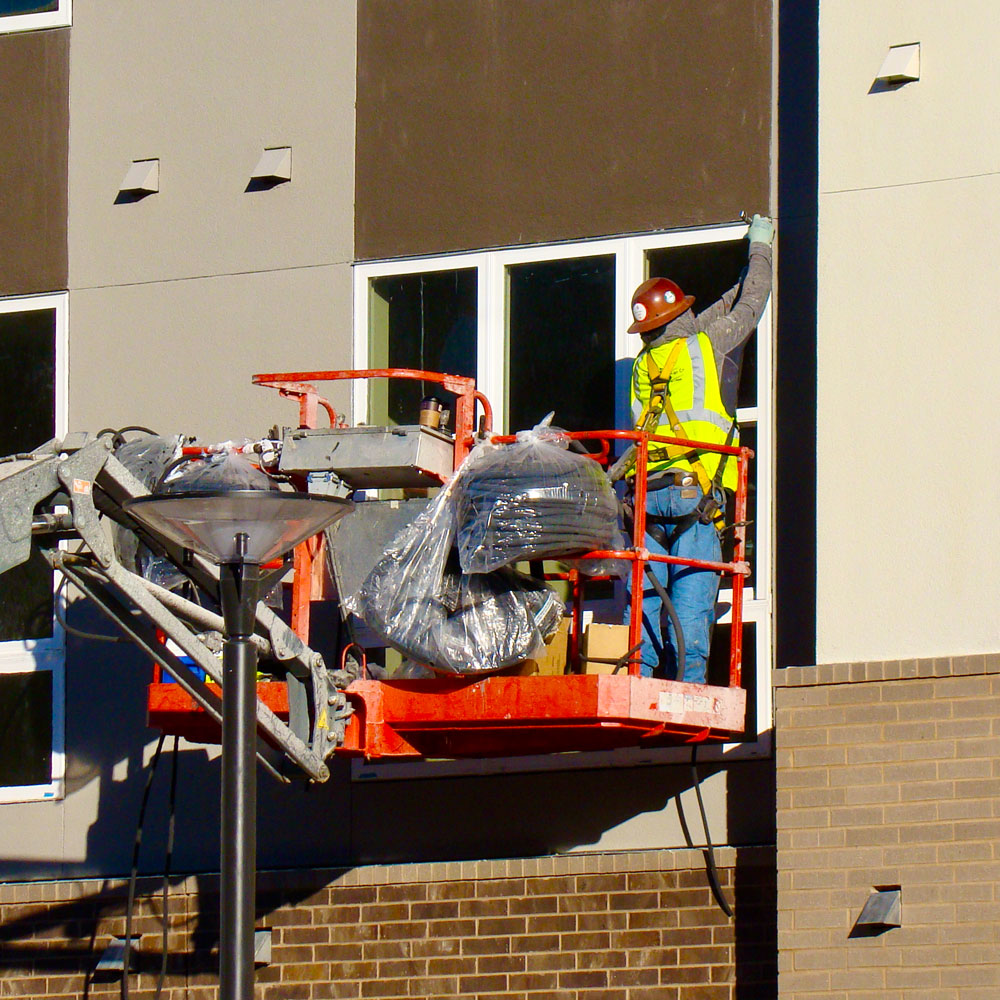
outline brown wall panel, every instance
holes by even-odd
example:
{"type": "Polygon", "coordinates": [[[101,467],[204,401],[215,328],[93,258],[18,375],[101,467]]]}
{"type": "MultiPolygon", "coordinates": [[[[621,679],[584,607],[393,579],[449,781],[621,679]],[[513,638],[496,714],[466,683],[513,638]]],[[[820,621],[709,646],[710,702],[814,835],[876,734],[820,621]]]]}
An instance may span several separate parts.
{"type": "Polygon", "coordinates": [[[0,91],[4,96],[0,104],[0,176],[3,190],[0,199],[0,295],[26,294],[67,288],[68,73],[69,69],[69,28],[9,34],[0,36],[0,91]]]}
{"type": "Polygon", "coordinates": [[[735,219],[741,209],[759,210],[767,206],[771,103],[771,0],[417,0],[359,0],[356,190],[356,254],[365,259],[673,228],[735,219]]]}

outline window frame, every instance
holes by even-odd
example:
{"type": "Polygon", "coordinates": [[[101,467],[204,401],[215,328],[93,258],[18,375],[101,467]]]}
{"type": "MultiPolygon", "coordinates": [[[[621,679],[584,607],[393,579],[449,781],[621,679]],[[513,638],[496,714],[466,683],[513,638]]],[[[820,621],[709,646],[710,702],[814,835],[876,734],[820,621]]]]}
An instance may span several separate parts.
{"type": "MultiPolygon", "coordinates": [[[[507,268],[512,265],[615,255],[615,355],[616,371],[623,369],[622,360],[632,361],[638,349],[637,339],[626,332],[632,292],[648,275],[648,251],[731,241],[744,238],[749,227],[743,222],[600,239],[387,260],[358,262],[354,266],[354,368],[368,368],[369,346],[368,283],[375,278],[477,267],[478,387],[494,404],[494,426],[498,433],[506,433],[507,359],[507,268]]],[[[770,298],[758,325],[756,406],[740,408],[736,414],[741,424],[756,426],[757,526],[755,562],[755,586],[744,589],[744,622],[756,624],[756,698],[757,734],[744,742],[705,746],[700,754],[706,760],[767,758],[772,750],[773,587],[773,310],[770,298]]],[[[689,750],[680,746],[645,750],[636,748],[607,752],[466,761],[380,762],[352,761],[353,779],[430,777],[671,763],[690,760],[689,750]]],[[[354,381],[352,401],[354,422],[367,420],[367,386],[363,380],[354,381]]],[[[616,383],[616,418],[621,426],[630,425],[626,386],[616,383]]],[[[726,625],[732,618],[728,611],[718,622],[726,625]]],[[[720,591],[719,602],[725,602],[727,591],[720,591]]]]}
{"type": "Polygon", "coordinates": [[[57,10],[47,12],[0,15],[0,34],[4,34],[60,27],[66,27],[72,25],[72,0],[58,0],[57,10]]]}
{"type": "MultiPolygon", "coordinates": [[[[65,764],[65,634],[58,620],[54,617],[51,637],[31,640],[12,640],[0,642],[0,674],[19,674],[47,670],[52,674],[52,731],[50,782],[21,786],[0,786],[0,804],[61,799],[64,794],[65,764]]],[[[55,394],[54,435],[62,438],[68,431],[68,373],[67,350],[69,298],[67,291],[49,294],[0,298],[0,314],[55,310],[55,394]]],[[[65,608],[63,597],[59,595],[60,607],[65,608]]]]}

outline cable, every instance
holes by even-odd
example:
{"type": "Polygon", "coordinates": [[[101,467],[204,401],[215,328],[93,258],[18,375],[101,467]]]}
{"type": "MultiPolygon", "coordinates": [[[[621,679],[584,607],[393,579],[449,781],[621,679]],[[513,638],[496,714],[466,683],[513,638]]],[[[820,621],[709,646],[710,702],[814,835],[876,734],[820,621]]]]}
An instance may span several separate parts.
{"type": "Polygon", "coordinates": [[[650,564],[646,563],[645,570],[671,620],[674,627],[676,648],[675,648],[678,677],[683,679],[683,673],[686,662],[686,649],[683,631],[680,621],[672,601],[666,589],[657,577],[650,564]]]}
{"type": "Polygon", "coordinates": [[[147,770],[145,785],[141,802],[133,849],[126,913],[125,940],[123,956],[123,970],[120,988],[121,1000],[128,1000],[131,944],[131,934],[138,866],[144,821],[153,779],[167,733],[161,732],[153,757],[147,770]]]}
{"type": "Polygon", "coordinates": [[[733,909],[724,895],[719,881],[715,858],[714,849],[711,838],[707,816],[700,788],[700,779],[697,768],[697,744],[692,745],[691,768],[692,777],[706,838],[706,850],[707,874],[712,894],[723,911],[731,920],[734,915],[733,909]]]}
{"type": "Polygon", "coordinates": [[[103,428],[94,436],[98,439],[106,434],[111,434],[113,438],[113,445],[116,449],[122,445],[125,441],[124,434],[131,432],[141,432],[154,437],[159,437],[157,433],[149,428],[139,425],[130,425],[117,429],[109,427],[103,428]]]}
{"type": "Polygon", "coordinates": [[[206,455],[182,455],[167,464],[150,491],[151,495],[159,493],[166,479],[173,470],[184,464],[199,461],[203,461],[210,457],[206,455]]]}
{"type": "Polygon", "coordinates": [[[115,643],[126,643],[131,641],[128,637],[86,632],[68,624],[60,606],[60,600],[61,592],[66,582],[66,577],[62,577],[55,592],[54,599],[54,613],[59,624],[67,634],[86,640],[101,641],[115,643]]]}
{"type": "Polygon", "coordinates": [[[172,751],[167,840],[164,866],[163,885],[161,967],[153,1000],[159,1000],[161,995],[167,973],[169,918],[169,877],[171,868],[175,834],[175,817],[178,751],[178,736],[174,734],[172,751]]]}

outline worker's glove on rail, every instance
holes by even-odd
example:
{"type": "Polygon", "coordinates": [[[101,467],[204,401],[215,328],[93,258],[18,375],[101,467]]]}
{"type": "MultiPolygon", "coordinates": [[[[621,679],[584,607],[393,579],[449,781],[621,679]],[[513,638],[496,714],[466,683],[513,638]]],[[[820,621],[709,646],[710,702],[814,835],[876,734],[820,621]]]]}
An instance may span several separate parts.
{"type": "Polygon", "coordinates": [[[773,239],[774,233],[774,225],[771,219],[756,213],[753,217],[748,230],[747,237],[750,243],[759,242],[770,245],[773,239]]]}

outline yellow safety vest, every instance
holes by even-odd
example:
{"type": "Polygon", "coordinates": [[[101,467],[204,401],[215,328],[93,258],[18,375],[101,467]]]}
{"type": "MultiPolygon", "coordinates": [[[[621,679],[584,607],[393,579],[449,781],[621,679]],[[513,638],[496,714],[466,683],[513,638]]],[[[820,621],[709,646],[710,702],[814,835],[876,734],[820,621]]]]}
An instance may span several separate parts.
{"type": "MultiPolygon", "coordinates": [[[[703,331],[687,339],[675,353],[676,341],[668,341],[653,348],[645,347],[638,353],[633,366],[630,395],[634,414],[648,406],[653,379],[665,378],[670,401],[686,434],[691,440],[725,445],[733,427],[729,445],[739,445],[738,429],[734,429],[734,419],[723,404],[714,353],[710,339],[703,331]]],[[[654,441],[650,446],[648,472],[672,469],[693,471],[689,447],[658,445],[654,441]]],[[[700,451],[697,455],[710,479],[715,479],[721,457],[718,452],[700,451]]],[[[729,456],[723,471],[722,486],[735,490],[737,483],[737,462],[729,456]]],[[[665,411],[656,430],[659,435],[674,436],[665,411]]]]}

